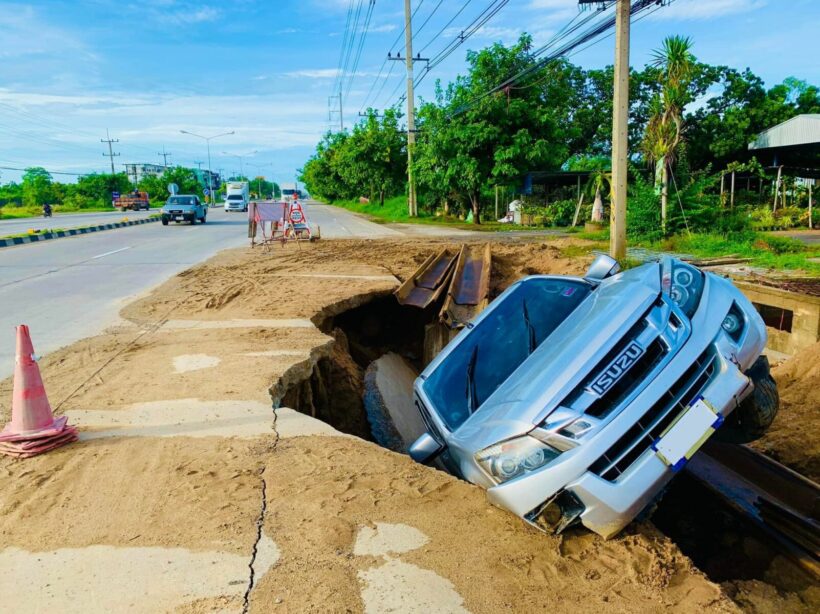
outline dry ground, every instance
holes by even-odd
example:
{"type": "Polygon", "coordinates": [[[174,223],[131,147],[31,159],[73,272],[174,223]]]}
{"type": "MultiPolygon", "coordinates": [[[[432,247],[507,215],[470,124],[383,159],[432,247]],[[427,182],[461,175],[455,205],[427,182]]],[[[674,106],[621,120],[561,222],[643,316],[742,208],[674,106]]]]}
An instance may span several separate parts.
{"type": "MultiPolygon", "coordinates": [[[[251,611],[584,612],[736,611],[737,605],[693,566],[677,547],[646,522],[607,542],[581,530],[561,537],[546,536],[487,503],[482,490],[286,409],[272,410],[268,389],[276,396],[311,373],[317,361],[335,351],[333,338],[316,328],[329,317],[394,289],[427,255],[447,242],[407,241],[328,241],[265,251],[241,249],[226,252],[175,277],[123,311],[124,325],[49,355],[41,364],[52,406],[83,428],[82,441],[26,462],[0,458],[0,568],[0,602],[13,611],[241,611],[246,597],[251,611]]],[[[535,272],[582,272],[589,260],[572,256],[572,242],[532,243],[511,240],[494,246],[494,294],[520,275],[535,272]]],[[[752,585],[745,605],[758,611],[811,611],[815,602],[783,597],[752,585]]],[[[0,383],[0,421],[8,419],[11,381],[0,383]]]]}

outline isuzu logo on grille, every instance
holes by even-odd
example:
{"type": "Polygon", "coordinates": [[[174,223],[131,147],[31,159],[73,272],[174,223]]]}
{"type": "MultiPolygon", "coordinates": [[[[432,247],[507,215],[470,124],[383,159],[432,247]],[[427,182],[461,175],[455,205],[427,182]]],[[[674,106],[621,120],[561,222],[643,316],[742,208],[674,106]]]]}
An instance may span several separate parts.
{"type": "Polygon", "coordinates": [[[619,380],[637,361],[644,352],[644,348],[634,340],[608,365],[608,367],[593,382],[590,386],[590,390],[599,396],[603,396],[610,388],[616,384],[619,380]]]}

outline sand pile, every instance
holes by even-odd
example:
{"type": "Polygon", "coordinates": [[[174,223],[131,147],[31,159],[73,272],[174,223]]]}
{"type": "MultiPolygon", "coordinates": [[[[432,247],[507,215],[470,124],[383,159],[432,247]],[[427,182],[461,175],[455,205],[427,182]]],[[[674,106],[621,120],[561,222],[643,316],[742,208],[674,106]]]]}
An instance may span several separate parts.
{"type": "Polygon", "coordinates": [[[773,374],[778,386],[781,403],[779,412],[771,428],[763,438],[752,445],[765,452],[782,463],[816,482],[820,481],[820,343],[816,343],[773,369],[773,374]]]}
{"type": "MultiPolygon", "coordinates": [[[[510,514],[490,506],[482,490],[360,439],[328,433],[327,427],[306,430],[295,413],[272,411],[268,389],[283,391],[325,369],[325,381],[342,378],[352,390],[361,384],[341,342],[312,325],[391,291],[429,255],[448,241],[326,241],[264,252],[234,249],[175,277],[122,312],[133,323],[48,355],[41,364],[53,404],[108,432],[24,464],[0,458],[0,565],[23,560],[39,583],[27,588],[64,599],[69,592],[93,591],[95,585],[83,576],[82,548],[115,565],[119,549],[132,549],[140,564],[134,581],[151,587],[153,574],[208,560],[221,572],[219,582],[200,572],[152,606],[183,611],[240,610],[251,560],[259,573],[250,594],[251,611],[383,611],[387,608],[477,612],[584,611],[649,612],[736,611],[736,606],[667,539],[648,524],[638,524],[609,542],[580,529],[558,538],[540,533],[510,514]],[[59,580],[45,574],[43,556],[69,562],[59,580]],[[326,371],[335,351],[342,371],[326,371]]],[[[590,258],[572,258],[569,240],[546,244],[511,240],[494,245],[494,294],[525,273],[582,273],[590,258]]],[[[0,382],[0,417],[6,418],[11,382],[0,382]]],[[[0,579],[0,603],[19,594],[0,579]]]]}

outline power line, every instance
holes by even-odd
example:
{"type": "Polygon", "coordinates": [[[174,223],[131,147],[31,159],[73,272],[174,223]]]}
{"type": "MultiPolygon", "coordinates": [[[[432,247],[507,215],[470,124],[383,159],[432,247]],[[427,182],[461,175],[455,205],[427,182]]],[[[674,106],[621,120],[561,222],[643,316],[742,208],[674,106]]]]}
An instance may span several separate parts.
{"type": "Polygon", "coordinates": [[[345,93],[345,98],[348,98],[359,65],[364,45],[370,25],[375,5],[375,0],[370,0],[369,2],[368,9],[360,37],[359,44],[345,93]]]}
{"type": "MultiPolygon", "coordinates": [[[[394,40],[389,47],[389,50],[382,63],[373,82],[372,82],[367,94],[364,99],[359,109],[360,114],[365,109],[378,82],[392,54],[393,48],[398,44],[406,30],[406,24],[401,29],[394,40]]],[[[392,62],[390,68],[373,100],[374,105],[379,98],[389,77],[393,70],[394,66],[392,62]]],[[[424,4],[424,0],[421,0],[412,13],[411,18],[412,20],[424,4]]],[[[440,3],[434,8],[433,13],[437,10],[440,3]]]]}
{"type": "Polygon", "coordinates": [[[349,0],[347,16],[340,50],[340,54],[332,92],[338,89],[339,82],[341,78],[343,65],[349,32],[353,9],[354,0],[349,0]]]}
{"type": "MultiPolygon", "coordinates": [[[[518,73],[507,78],[497,85],[457,108],[453,115],[461,114],[482,100],[511,86],[542,68],[559,57],[565,56],[571,51],[585,44],[611,29],[615,23],[615,17],[612,15],[601,20],[596,24],[561,46],[551,53],[518,73]]],[[[653,6],[657,6],[658,0],[636,0],[630,7],[630,16],[634,16],[653,6]]],[[[547,44],[539,52],[555,45],[547,44]]],[[[607,9],[612,7],[614,2],[609,2],[607,9]]],[[[537,52],[531,56],[535,58],[540,54],[537,52]]],[[[669,4],[675,0],[669,0],[666,4],[669,4]]]]}
{"type": "MultiPolygon", "coordinates": [[[[95,174],[95,172],[87,173],[76,173],[61,171],[51,171],[44,169],[51,175],[60,175],[75,176],[79,177],[86,176],[91,174],[95,174]]],[[[33,167],[23,168],[8,166],[0,166],[0,169],[7,170],[11,170],[24,172],[28,170],[28,169],[33,167]]]]}

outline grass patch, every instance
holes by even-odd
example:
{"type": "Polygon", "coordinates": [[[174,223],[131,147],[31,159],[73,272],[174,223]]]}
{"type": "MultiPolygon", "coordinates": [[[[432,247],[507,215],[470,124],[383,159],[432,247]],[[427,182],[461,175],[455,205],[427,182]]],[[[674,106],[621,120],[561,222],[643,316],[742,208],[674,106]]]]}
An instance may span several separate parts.
{"type": "Polygon", "coordinates": [[[429,224],[482,232],[517,232],[537,230],[543,230],[500,223],[493,220],[483,220],[481,224],[475,224],[450,216],[436,216],[420,209],[418,217],[410,217],[408,213],[407,195],[399,195],[385,200],[384,206],[380,206],[377,202],[363,204],[356,200],[324,201],[331,205],[336,206],[367,216],[373,222],[383,224],[392,223],[429,224]]]}
{"type": "Polygon", "coordinates": [[[820,275],[820,263],[810,261],[820,258],[820,245],[807,245],[794,239],[755,232],[746,232],[726,235],[708,234],[678,235],[659,241],[647,243],[645,247],[665,251],[689,253],[699,258],[714,258],[732,256],[751,259],[752,266],[781,270],[803,270],[814,275],[820,275]]]}

